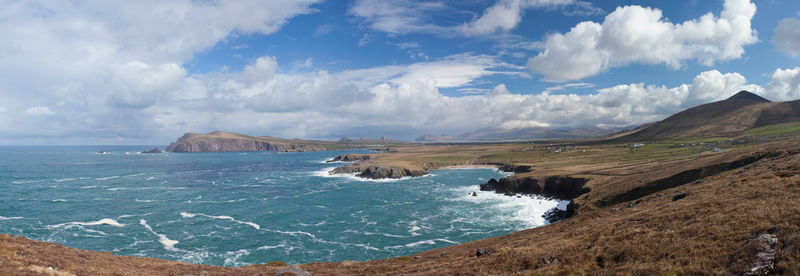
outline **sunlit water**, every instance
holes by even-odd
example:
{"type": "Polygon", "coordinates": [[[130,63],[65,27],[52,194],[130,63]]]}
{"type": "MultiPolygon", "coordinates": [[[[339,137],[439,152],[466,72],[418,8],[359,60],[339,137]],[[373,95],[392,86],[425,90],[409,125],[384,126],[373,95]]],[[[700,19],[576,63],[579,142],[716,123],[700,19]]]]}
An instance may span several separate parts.
{"type": "Polygon", "coordinates": [[[339,165],[323,162],[340,154],[366,151],[340,151],[293,153],[187,153],[142,154],[136,153],[153,147],[118,146],[114,147],[83,146],[79,147],[0,147],[0,233],[18,235],[78,248],[113,252],[118,255],[144,256],[196,263],[231,266],[280,261],[294,264],[320,261],[367,260],[407,255],[455,244],[496,236],[545,224],[542,213],[559,205],[563,208],[566,202],[527,197],[520,198],[479,191],[478,185],[492,177],[502,177],[503,173],[490,169],[433,170],[429,176],[396,180],[367,181],[350,175],[329,176],[327,171],[339,165]]]}

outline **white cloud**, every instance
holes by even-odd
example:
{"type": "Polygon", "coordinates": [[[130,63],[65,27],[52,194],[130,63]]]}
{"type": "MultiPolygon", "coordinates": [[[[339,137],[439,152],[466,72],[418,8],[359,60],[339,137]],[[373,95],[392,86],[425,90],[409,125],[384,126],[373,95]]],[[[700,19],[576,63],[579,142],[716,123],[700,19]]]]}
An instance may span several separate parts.
{"type": "Polygon", "coordinates": [[[526,128],[543,127],[547,127],[551,126],[547,123],[544,123],[531,120],[510,120],[505,122],[504,122],[498,126],[499,128],[504,129],[517,129],[526,128]]]}
{"type": "Polygon", "coordinates": [[[445,26],[436,24],[429,18],[434,18],[437,14],[452,8],[441,2],[423,2],[407,0],[386,1],[374,0],[357,0],[349,11],[349,14],[361,20],[371,29],[391,34],[427,33],[443,36],[481,36],[504,32],[514,29],[519,24],[526,9],[564,9],[570,6],[571,10],[563,10],[568,15],[585,15],[601,13],[602,11],[588,2],[573,0],[499,0],[489,7],[485,9],[481,15],[459,25],[445,26]]]}
{"type": "Polygon", "coordinates": [[[586,21],[578,24],[565,34],[557,33],[547,37],[544,50],[528,60],[528,68],[534,72],[543,75],[548,81],[561,81],[576,80],[595,75],[611,68],[623,66],[631,63],[654,64],[664,64],[674,69],[680,68],[686,61],[695,60],[701,64],[709,66],[716,62],[738,58],[744,53],[744,46],[757,42],[756,31],[751,28],[751,20],[756,10],[756,6],[748,0],[726,0],[720,18],[708,13],[696,19],[677,24],[664,21],[661,10],[637,6],[629,6],[619,7],[607,16],[602,23],[586,21]]]}
{"type": "Polygon", "coordinates": [[[786,54],[792,57],[800,56],[800,20],[793,18],[787,18],[780,20],[775,29],[775,34],[773,38],[773,42],[776,48],[786,54]]]}
{"type": "Polygon", "coordinates": [[[580,82],[578,83],[570,83],[548,87],[544,90],[547,91],[559,91],[567,89],[586,88],[591,88],[595,87],[595,85],[591,83],[580,82]]]}
{"type": "Polygon", "coordinates": [[[769,99],[775,101],[783,101],[796,100],[800,99],[800,67],[793,67],[795,68],[783,69],[776,69],[771,76],[771,81],[767,84],[765,93],[763,94],[769,99]]]}
{"type": "Polygon", "coordinates": [[[349,14],[361,19],[368,25],[371,29],[392,34],[405,34],[415,32],[420,32],[429,33],[441,31],[443,28],[432,23],[427,20],[427,14],[437,12],[446,8],[445,4],[438,2],[419,2],[407,0],[386,1],[376,0],[357,0],[349,10],[349,14]]]}
{"type": "Polygon", "coordinates": [[[470,36],[474,36],[491,34],[499,32],[506,32],[514,28],[522,21],[522,17],[524,10],[533,8],[544,9],[550,9],[574,5],[575,9],[572,13],[591,14],[595,14],[603,12],[588,2],[571,0],[500,0],[492,6],[486,9],[481,16],[461,26],[460,30],[463,35],[470,36]]]}
{"type": "Polygon", "coordinates": [[[365,85],[370,85],[382,82],[387,82],[398,85],[406,83],[433,81],[437,88],[459,87],[472,84],[474,80],[482,77],[499,74],[527,77],[526,73],[521,71],[525,68],[498,61],[496,57],[485,55],[475,55],[467,53],[448,56],[435,61],[416,63],[408,65],[402,65],[382,66],[364,69],[350,70],[336,74],[338,77],[365,85]]]}
{"type": "Polygon", "coordinates": [[[367,44],[371,42],[371,40],[368,34],[366,33],[364,33],[362,37],[359,39],[358,44],[359,47],[363,47],[367,45],[367,44]]]}
{"type": "Polygon", "coordinates": [[[10,110],[23,111],[32,106],[48,107],[28,110],[34,114],[46,115],[52,112],[60,116],[45,119],[40,116],[30,116],[4,120],[1,131],[8,137],[83,135],[90,137],[122,136],[136,139],[144,136],[143,130],[164,127],[153,121],[154,116],[164,110],[158,105],[167,103],[174,98],[196,98],[204,96],[197,79],[187,76],[183,65],[196,54],[212,47],[231,35],[255,33],[269,34],[275,32],[289,19],[300,14],[315,12],[310,6],[317,0],[306,0],[271,2],[255,1],[216,2],[183,0],[163,1],[55,1],[14,1],[4,4],[0,12],[0,37],[4,38],[0,51],[0,86],[4,106],[10,110]]]}
{"type": "Polygon", "coordinates": [[[56,115],[56,113],[52,112],[48,107],[42,106],[36,106],[28,108],[24,112],[25,114],[35,116],[52,115],[56,115]]]}

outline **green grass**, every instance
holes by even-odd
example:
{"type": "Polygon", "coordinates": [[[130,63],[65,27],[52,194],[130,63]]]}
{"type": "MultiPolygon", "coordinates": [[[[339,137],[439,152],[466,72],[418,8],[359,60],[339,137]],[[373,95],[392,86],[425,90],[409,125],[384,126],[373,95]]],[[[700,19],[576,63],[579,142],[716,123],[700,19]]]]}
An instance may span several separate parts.
{"type": "Polygon", "coordinates": [[[790,123],[785,123],[766,126],[752,129],[745,132],[744,135],[759,136],[775,135],[782,134],[791,133],[795,132],[800,131],[800,122],[792,122],[790,123]]]}

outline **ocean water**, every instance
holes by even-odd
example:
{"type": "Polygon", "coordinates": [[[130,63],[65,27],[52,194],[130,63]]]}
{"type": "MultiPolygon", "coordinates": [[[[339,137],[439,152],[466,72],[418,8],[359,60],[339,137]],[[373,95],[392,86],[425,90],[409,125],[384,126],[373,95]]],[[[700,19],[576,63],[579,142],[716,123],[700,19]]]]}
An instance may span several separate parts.
{"type": "Polygon", "coordinates": [[[204,264],[233,266],[280,261],[292,264],[325,261],[362,261],[407,255],[455,244],[496,236],[545,224],[542,213],[557,206],[564,208],[567,202],[531,197],[511,197],[480,191],[478,185],[492,177],[503,177],[503,173],[490,169],[468,169],[436,170],[429,176],[396,180],[363,180],[350,175],[328,175],[326,171],[343,164],[323,162],[340,154],[366,151],[341,151],[286,153],[243,152],[237,153],[188,153],[138,154],[152,146],[72,146],[68,147],[0,147],[0,232],[85,249],[111,252],[118,255],[144,256],[204,264]]]}

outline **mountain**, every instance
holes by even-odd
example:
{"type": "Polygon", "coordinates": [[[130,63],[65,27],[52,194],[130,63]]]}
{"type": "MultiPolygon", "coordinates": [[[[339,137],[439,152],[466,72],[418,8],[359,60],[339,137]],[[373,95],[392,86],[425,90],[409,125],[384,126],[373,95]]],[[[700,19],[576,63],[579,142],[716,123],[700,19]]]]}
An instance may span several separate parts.
{"type": "Polygon", "coordinates": [[[741,91],[725,100],[700,105],[677,113],[661,121],[644,125],[617,139],[630,140],[664,139],[721,136],[732,136],[741,134],[750,129],[774,124],[800,121],[800,101],[778,102],[773,102],[747,91],[741,91]]]}
{"type": "Polygon", "coordinates": [[[459,136],[460,139],[469,140],[514,140],[537,139],[552,139],[600,137],[616,132],[616,130],[609,129],[591,126],[582,126],[584,127],[560,129],[545,127],[512,128],[512,129],[493,127],[480,129],[473,132],[466,133],[459,136]]]}
{"type": "Polygon", "coordinates": [[[436,136],[427,134],[425,134],[416,138],[414,141],[423,142],[438,142],[453,141],[458,139],[456,138],[451,136],[445,135],[436,136]]]}

